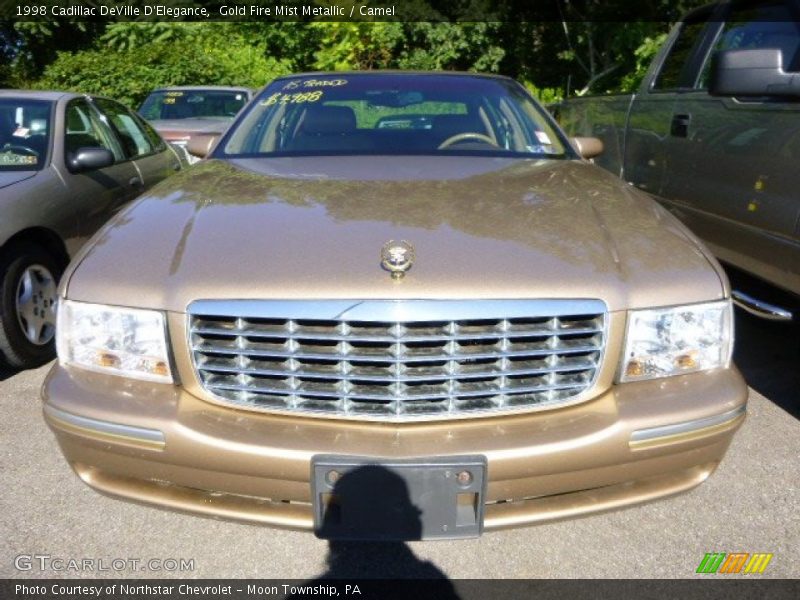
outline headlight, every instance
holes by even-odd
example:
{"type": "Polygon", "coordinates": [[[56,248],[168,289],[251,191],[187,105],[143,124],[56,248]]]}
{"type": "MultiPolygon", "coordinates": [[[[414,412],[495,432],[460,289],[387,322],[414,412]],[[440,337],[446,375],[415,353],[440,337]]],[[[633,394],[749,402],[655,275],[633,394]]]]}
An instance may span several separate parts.
{"type": "Polygon", "coordinates": [[[72,365],[94,371],[158,382],[169,383],[173,381],[169,364],[164,315],[157,311],[116,307],[63,300],[59,301],[57,319],[57,349],[61,365],[72,365]]]}
{"type": "Polygon", "coordinates": [[[633,311],[629,312],[624,354],[620,374],[620,381],[632,381],[676,375],[727,366],[730,360],[732,344],[732,310],[730,301],[716,302],[667,308],[633,311]]]}

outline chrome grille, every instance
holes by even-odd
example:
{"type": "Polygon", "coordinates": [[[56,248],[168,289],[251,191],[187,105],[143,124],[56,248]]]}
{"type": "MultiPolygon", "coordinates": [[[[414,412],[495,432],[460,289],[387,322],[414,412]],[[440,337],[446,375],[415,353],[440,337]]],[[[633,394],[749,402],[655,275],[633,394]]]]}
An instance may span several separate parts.
{"type": "Polygon", "coordinates": [[[189,336],[196,373],[204,388],[220,400],[246,408],[358,418],[387,420],[465,416],[489,412],[526,410],[570,403],[593,384],[602,356],[605,338],[605,314],[602,302],[588,301],[477,301],[470,303],[441,301],[369,302],[234,302],[200,301],[190,307],[189,336]],[[558,307],[571,312],[551,312],[558,307]]]}

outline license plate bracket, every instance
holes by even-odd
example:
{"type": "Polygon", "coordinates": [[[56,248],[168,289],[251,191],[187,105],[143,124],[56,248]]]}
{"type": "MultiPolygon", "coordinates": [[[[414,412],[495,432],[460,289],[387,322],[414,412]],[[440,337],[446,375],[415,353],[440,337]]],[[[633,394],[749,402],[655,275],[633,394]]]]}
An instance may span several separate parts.
{"type": "Polygon", "coordinates": [[[410,460],[376,459],[336,455],[315,455],[311,462],[311,488],[313,501],[315,534],[322,539],[403,541],[408,540],[473,538],[481,535],[483,528],[487,464],[485,455],[420,458],[410,460]]]}

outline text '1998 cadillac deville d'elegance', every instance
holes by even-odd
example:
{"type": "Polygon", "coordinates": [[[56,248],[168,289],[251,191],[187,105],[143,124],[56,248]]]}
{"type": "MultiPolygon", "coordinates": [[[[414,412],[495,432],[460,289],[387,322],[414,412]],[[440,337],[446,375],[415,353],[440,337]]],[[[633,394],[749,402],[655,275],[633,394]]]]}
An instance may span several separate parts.
{"type": "Polygon", "coordinates": [[[596,140],[570,141],[522,87],[508,78],[460,74],[375,72],[298,75],[275,80],[245,109],[203,162],[156,187],[102,229],[71,264],[60,289],[57,328],[59,360],[43,386],[45,416],[67,459],[82,480],[104,493],[176,509],[316,532],[320,537],[342,539],[422,539],[471,537],[481,532],[615,508],[687,490],[705,480],[719,463],[745,414],[747,387],[731,363],[732,325],[729,286],[717,263],[689,231],[647,196],[580,158],[598,151],[596,140]]]}

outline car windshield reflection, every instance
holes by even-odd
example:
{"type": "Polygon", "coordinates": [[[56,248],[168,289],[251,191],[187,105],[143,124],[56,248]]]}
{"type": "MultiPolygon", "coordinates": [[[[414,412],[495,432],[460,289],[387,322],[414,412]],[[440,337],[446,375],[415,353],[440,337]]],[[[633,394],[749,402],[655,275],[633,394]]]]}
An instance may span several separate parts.
{"type": "Polygon", "coordinates": [[[329,75],[303,75],[276,80],[261,93],[221,145],[217,157],[256,157],[261,156],[362,154],[373,155],[414,155],[469,154],[509,157],[537,157],[564,158],[569,148],[546,114],[517,83],[504,78],[454,74],[345,73],[329,75]]]}

